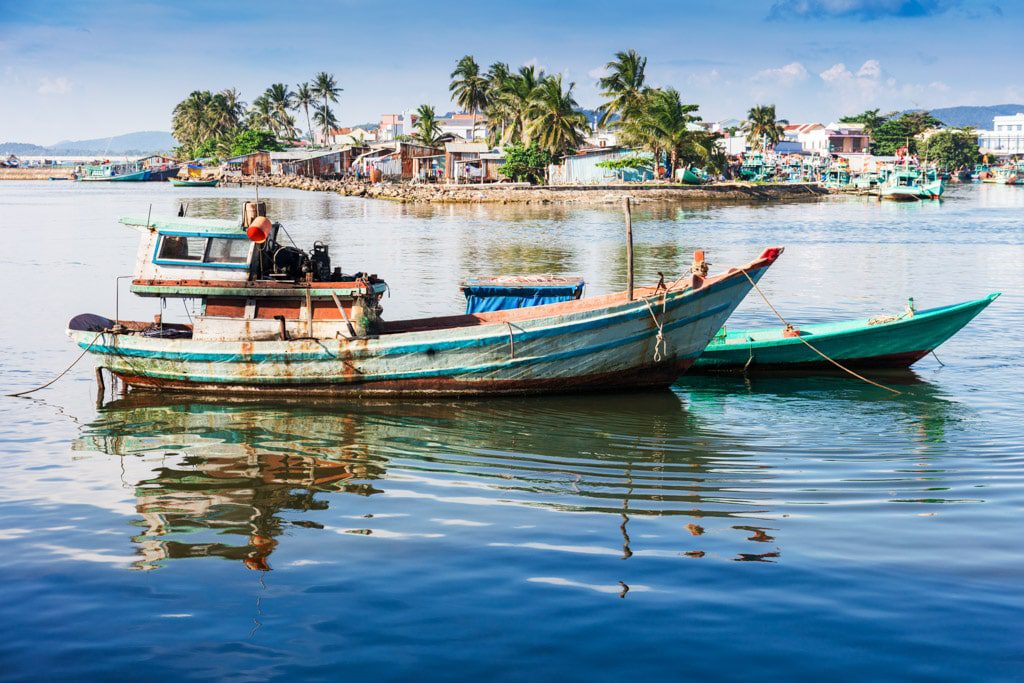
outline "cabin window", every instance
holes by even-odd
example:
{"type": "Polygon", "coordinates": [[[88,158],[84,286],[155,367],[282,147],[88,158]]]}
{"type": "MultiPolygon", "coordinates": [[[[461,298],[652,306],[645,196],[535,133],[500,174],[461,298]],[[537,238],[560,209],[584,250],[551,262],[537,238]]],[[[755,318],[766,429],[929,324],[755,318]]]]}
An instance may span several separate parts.
{"type": "Polygon", "coordinates": [[[211,263],[248,264],[250,248],[252,243],[248,240],[220,238],[211,238],[206,260],[211,263]]]}
{"type": "Polygon", "coordinates": [[[169,235],[163,235],[158,257],[160,259],[183,261],[193,261],[202,262],[206,247],[207,238],[169,235]]]}

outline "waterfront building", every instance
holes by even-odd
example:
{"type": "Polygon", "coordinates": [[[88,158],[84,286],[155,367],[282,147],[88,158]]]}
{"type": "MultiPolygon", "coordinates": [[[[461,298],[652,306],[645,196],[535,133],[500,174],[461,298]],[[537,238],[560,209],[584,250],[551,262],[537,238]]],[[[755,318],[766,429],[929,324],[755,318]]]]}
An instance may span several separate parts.
{"type": "Polygon", "coordinates": [[[825,127],[820,124],[807,124],[808,130],[797,134],[805,152],[824,154],[870,154],[870,135],[866,132],[864,123],[840,123],[834,122],[825,127]]]}
{"type": "Polygon", "coordinates": [[[1024,113],[1019,112],[1011,116],[996,116],[993,120],[993,129],[989,131],[978,131],[978,145],[982,152],[1000,156],[1024,154],[1024,113]]]}
{"type": "Polygon", "coordinates": [[[450,135],[455,138],[470,142],[485,139],[487,134],[487,118],[478,113],[475,117],[471,114],[457,113],[450,117],[438,119],[441,135],[450,135]]]}

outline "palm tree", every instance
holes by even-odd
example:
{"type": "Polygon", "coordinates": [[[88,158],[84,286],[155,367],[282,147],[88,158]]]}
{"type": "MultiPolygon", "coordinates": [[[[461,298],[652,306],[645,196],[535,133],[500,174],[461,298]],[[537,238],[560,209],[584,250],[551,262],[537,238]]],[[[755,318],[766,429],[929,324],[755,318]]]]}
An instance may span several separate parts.
{"type": "Polygon", "coordinates": [[[489,112],[489,117],[493,114],[497,122],[500,122],[502,130],[501,143],[518,142],[528,145],[531,139],[528,127],[531,111],[531,105],[538,87],[547,77],[544,72],[533,66],[523,66],[515,73],[507,76],[497,92],[489,112]]]}
{"type": "MultiPolygon", "coordinates": [[[[313,93],[318,97],[322,98],[322,107],[320,111],[322,121],[332,120],[334,123],[332,127],[336,127],[337,123],[333,115],[330,111],[328,102],[338,102],[338,95],[344,90],[338,87],[334,76],[325,72],[321,72],[315,75],[313,82],[313,93]]],[[[329,127],[324,124],[323,128],[325,144],[329,133],[329,127]]]]}
{"type": "Polygon", "coordinates": [[[333,112],[328,106],[324,105],[316,109],[313,116],[313,122],[325,132],[325,143],[326,145],[327,134],[329,130],[338,126],[338,123],[333,112]]]}
{"type": "Polygon", "coordinates": [[[265,94],[258,97],[253,101],[248,113],[250,127],[262,130],[273,130],[275,125],[271,102],[265,94]]]}
{"type": "Polygon", "coordinates": [[[455,69],[450,74],[451,81],[449,88],[455,99],[455,103],[464,110],[472,113],[473,119],[473,132],[470,137],[475,137],[476,121],[477,113],[485,108],[488,103],[488,80],[480,74],[479,66],[471,55],[467,55],[459,60],[455,69]]]}
{"type": "Polygon", "coordinates": [[[602,107],[602,114],[599,124],[603,127],[607,126],[616,114],[623,118],[627,117],[632,109],[639,105],[646,90],[645,79],[646,58],[642,57],[633,49],[617,52],[614,59],[606,64],[607,75],[599,79],[598,84],[602,90],[601,95],[609,99],[602,107]]]}
{"type": "Polygon", "coordinates": [[[440,125],[436,117],[435,109],[431,105],[423,104],[416,110],[416,131],[414,138],[424,145],[432,146],[437,146],[441,135],[440,125]]]}
{"type": "Polygon", "coordinates": [[[314,104],[316,95],[307,81],[298,85],[295,92],[294,107],[297,111],[300,107],[304,109],[307,120],[307,132],[312,146],[313,142],[313,135],[309,112],[309,107],[314,104]]]}
{"type": "Polygon", "coordinates": [[[186,99],[178,103],[172,112],[172,133],[186,151],[191,155],[191,151],[200,140],[204,124],[205,104],[211,94],[207,91],[193,91],[186,99]]]}
{"type": "Polygon", "coordinates": [[[709,156],[709,151],[704,145],[704,133],[700,130],[692,130],[690,125],[701,118],[694,115],[698,109],[697,105],[681,103],[680,93],[673,88],[653,91],[642,117],[648,122],[660,148],[669,154],[669,176],[674,178],[677,165],[681,159],[684,163],[706,162],[709,156]]]}
{"type": "Polygon", "coordinates": [[[242,101],[240,92],[235,88],[229,88],[221,91],[219,95],[223,98],[225,109],[227,113],[236,126],[240,123],[244,115],[246,107],[246,103],[242,101]]]}
{"type": "Polygon", "coordinates": [[[288,113],[293,107],[294,94],[289,90],[287,85],[283,83],[275,83],[266,89],[264,96],[269,104],[270,114],[274,132],[283,137],[287,137],[290,128],[294,128],[293,121],[288,113]]]}
{"type": "Polygon", "coordinates": [[[490,145],[498,145],[505,137],[505,132],[507,121],[503,116],[499,101],[500,94],[510,77],[510,70],[507,64],[502,62],[494,62],[489,68],[485,75],[487,91],[486,96],[487,102],[486,109],[487,119],[488,141],[490,145]]]}
{"type": "Polygon", "coordinates": [[[554,157],[559,158],[575,150],[584,142],[587,125],[586,117],[579,109],[572,92],[576,83],[570,83],[564,90],[562,74],[542,79],[535,88],[530,99],[529,120],[526,125],[526,135],[554,157]]]}
{"type": "Polygon", "coordinates": [[[783,137],[785,120],[776,120],[776,105],[756,105],[748,111],[748,128],[747,139],[752,149],[762,149],[766,146],[770,148],[775,146],[783,137]]]}

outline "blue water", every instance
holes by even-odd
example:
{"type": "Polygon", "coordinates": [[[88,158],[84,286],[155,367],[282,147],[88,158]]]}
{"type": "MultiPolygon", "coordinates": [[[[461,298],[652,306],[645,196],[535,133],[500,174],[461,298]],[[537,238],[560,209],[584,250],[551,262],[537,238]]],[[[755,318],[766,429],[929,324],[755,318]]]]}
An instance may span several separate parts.
{"type": "MultiPolygon", "coordinates": [[[[955,187],[943,203],[905,205],[842,197],[814,203],[711,207],[637,206],[634,222],[640,282],[684,271],[693,247],[706,248],[713,270],[748,260],[769,243],[788,247],[761,284],[780,310],[796,323],[901,312],[909,295],[923,309],[1002,291],[1004,295],[954,339],[906,375],[877,377],[902,392],[898,396],[847,378],[685,378],[667,393],[434,402],[237,403],[107,391],[100,407],[88,362],[30,399],[0,398],[0,679],[7,680],[645,680],[1020,680],[1024,656],[1024,428],[1022,352],[1024,348],[1024,187],[955,187]]],[[[469,275],[515,272],[581,273],[591,295],[622,287],[622,221],[616,207],[409,206],[269,189],[270,209],[301,245],[328,237],[336,265],[379,273],[392,284],[385,317],[452,313],[462,308],[456,282],[469,275]]],[[[185,190],[148,185],[115,187],[0,182],[4,237],[0,375],[5,393],[45,383],[78,356],[62,330],[76,312],[112,313],[116,275],[131,273],[137,241],[118,215],[173,212],[187,200],[190,215],[233,216],[246,190],[185,190]]],[[[730,325],[775,325],[773,314],[752,296],[730,325]]],[[[121,315],[152,316],[156,307],[121,290],[121,315]]],[[[185,319],[180,302],[163,313],[185,319]]]]}

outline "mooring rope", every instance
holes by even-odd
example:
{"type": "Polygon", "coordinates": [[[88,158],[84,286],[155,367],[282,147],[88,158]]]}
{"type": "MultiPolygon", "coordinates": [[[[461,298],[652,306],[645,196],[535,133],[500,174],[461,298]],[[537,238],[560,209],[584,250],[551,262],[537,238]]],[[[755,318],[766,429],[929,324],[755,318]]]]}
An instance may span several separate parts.
{"type": "MultiPolygon", "coordinates": [[[[649,297],[641,297],[647,307],[657,328],[654,351],[654,362],[657,363],[662,360],[662,355],[661,351],[664,350],[667,354],[667,346],[663,334],[663,322],[659,321],[654,311],[649,302],[649,297]]],[[[667,305],[663,294],[663,314],[667,305]]]]}
{"type": "MultiPolygon", "coordinates": [[[[820,356],[848,374],[876,387],[880,388],[898,395],[903,394],[900,391],[873,381],[842,365],[808,342],[803,336],[798,334],[796,338],[820,356]]],[[[780,321],[788,327],[792,327],[788,321],[782,316],[759,287],[746,270],[742,269],[741,270],[753,287],[780,321]]]]}
{"type": "Polygon", "coordinates": [[[43,385],[32,389],[6,395],[9,397],[20,397],[40,390],[48,387],[56,382],[68,372],[86,355],[93,345],[107,330],[105,330],[98,333],[80,355],[62,372],[50,381],[43,385]]]}

